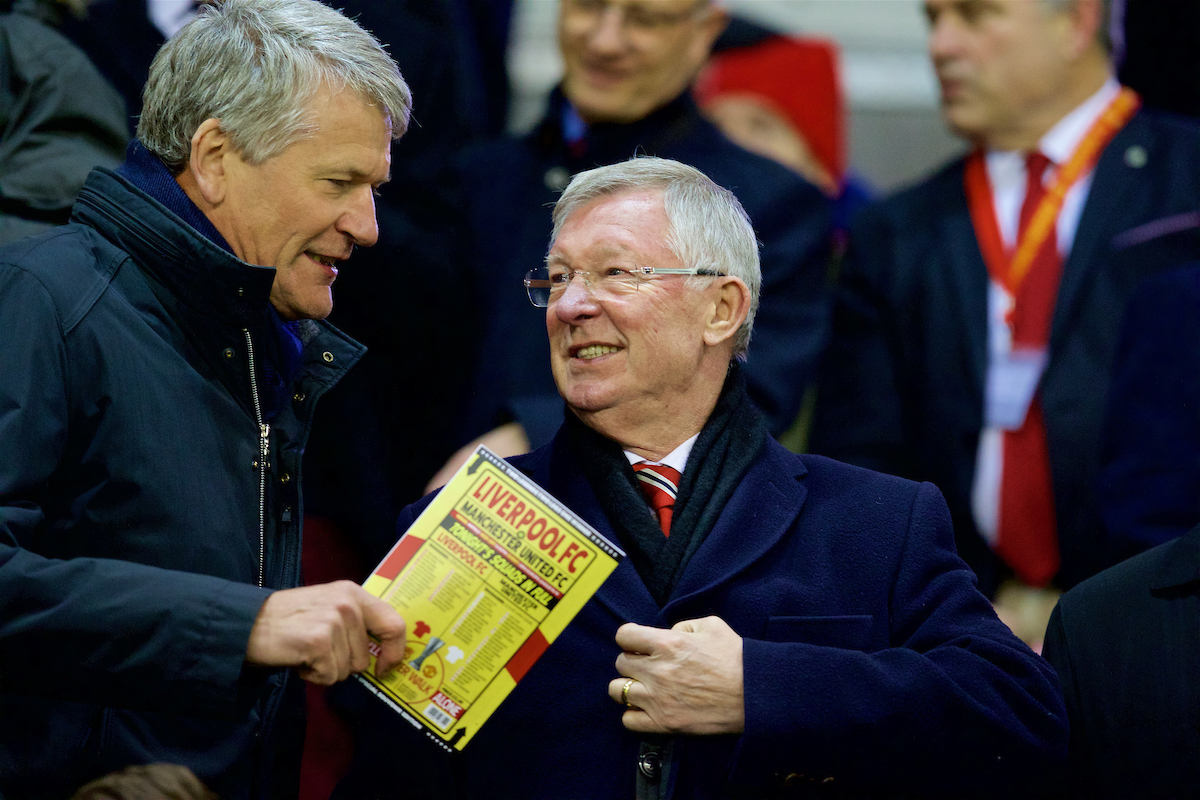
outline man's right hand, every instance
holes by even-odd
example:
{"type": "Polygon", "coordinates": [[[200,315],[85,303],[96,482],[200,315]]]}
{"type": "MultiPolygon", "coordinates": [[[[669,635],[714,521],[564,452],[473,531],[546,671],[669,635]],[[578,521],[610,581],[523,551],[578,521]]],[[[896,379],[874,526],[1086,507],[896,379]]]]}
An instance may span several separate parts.
{"type": "Polygon", "coordinates": [[[263,666],[296,668],[302,679],[329,686],[365,669],[369,666],[368,632],[379,640],[381,650],[377,658],[375,675],[381,675],[402,661],[406,642],[406,623],[390,605],[366,592],[361,586],[349,581],[338,582],[277,591],[269,596],[261,608],[251,631],[246,656],[247,663],[263,666]]]}

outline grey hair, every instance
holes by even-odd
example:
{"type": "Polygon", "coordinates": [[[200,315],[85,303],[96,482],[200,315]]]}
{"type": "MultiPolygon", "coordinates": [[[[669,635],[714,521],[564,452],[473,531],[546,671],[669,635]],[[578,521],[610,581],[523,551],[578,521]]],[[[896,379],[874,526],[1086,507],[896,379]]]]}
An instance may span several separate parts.
{"type": "Polygon", "coordinates": [[[178,174],[187,166],[193,134],[206,119],[216,118],[240,155],[253,165],[264,162],[314,130],[309,103],[324,85],[337,92],[349,87],[370,104],[380,108],[391,127],[393,139],[407,130],[412,96],[396,65],[376,38],[339,12],[314,0],[224,0],[200,7],[198,15],[161,48],[152,64],[137,134],[142,144],[178,174]]]}
{"type": "MultiPolygon", "coordinates": [[[[1102,8],[1102,21],[1097,34],[1097,38],[1107,53],[1112,54],[1114,48],[1113,31],[1114,17],[1113,0],[1100,0],[1102,8]]],[[[1064,12],[1076,4],[1079,0],[1041,0],[1045,5],[1055,12],[1064,12]]]]}
{"type": "MultiPolygon", "coordinates": [[[[734,194],[718,185],[699,170],[676,161],[655,157],[643,156],[579,173],[571,181],[555,205],[553,215],[552,247],[567,219],[578,210],[598,199],[634,191],[651,190],[661,191],[668,227],[664,243],[686,268],[718,272],[741,279],[750,290],[751,301],[749,311],[735,338],[733,356],[744,359],[750,341],[761,285],[758,242],[750,219],[734,194]]],[[[696,286],[703,285],[705,277],[688,278],[696,286]]]]}

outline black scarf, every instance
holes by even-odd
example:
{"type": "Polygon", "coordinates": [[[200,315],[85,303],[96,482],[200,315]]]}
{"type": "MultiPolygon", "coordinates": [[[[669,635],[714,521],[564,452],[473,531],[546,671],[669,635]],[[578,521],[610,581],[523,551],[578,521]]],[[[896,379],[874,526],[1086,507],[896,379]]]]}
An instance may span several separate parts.
{"type": "Polygon", "coordinates": [[[721,512],[769,437],[763,418],[747,394],[740,366],[733,362],[718,400],[694,445],[681,478],[675,504],[669,539],[664,537],[641,492],[637,478],[620,445],[587,427],[568,409],[563,430],[568,443],[635,568],[659,606],[666,605],[688,561],[712,529],[721,512]]]}

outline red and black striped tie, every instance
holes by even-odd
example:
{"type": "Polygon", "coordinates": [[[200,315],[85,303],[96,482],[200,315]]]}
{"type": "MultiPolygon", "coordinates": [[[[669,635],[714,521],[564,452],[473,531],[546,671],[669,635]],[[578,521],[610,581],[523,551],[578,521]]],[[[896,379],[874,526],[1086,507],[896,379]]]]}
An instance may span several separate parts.
{"type": "Polygon", "coordinates": [[[674,505],[681,474],[676,470],[666,465],[644,462],[633,465],[642,491],[647,501],[657,517],[664,536],[669,536],[674,505]]]}

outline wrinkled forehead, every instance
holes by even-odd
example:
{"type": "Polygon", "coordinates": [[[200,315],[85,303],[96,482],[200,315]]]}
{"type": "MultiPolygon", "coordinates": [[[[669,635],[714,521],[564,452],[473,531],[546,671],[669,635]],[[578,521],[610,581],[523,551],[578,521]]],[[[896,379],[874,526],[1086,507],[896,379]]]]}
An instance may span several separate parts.
{"type": "Polygon", "coordinates": [[[590,257],[617,257],[621,255],[662,258],[666,250],[670,227],[661,191],[656,189],[638,189],[606,194],[569,209],[550,250],[550,254],[577,258],[586,253],[590,257]]]}

